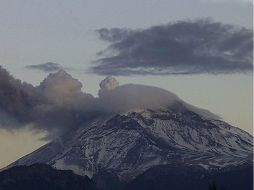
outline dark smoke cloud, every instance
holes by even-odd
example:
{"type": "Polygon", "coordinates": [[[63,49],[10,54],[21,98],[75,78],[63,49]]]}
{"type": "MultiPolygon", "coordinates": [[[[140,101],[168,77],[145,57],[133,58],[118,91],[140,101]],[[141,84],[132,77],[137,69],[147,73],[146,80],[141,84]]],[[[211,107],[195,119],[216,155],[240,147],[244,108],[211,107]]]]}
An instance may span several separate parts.
{"type": "MultiPolygon", "coordinates": [[[[0,66],[0,108],[1,112],[5,112],[10,115],[17,119],[21,122],[26,122],[31,110],[33,109],[35,105],[40,104],[38,103],[42,101],[37,94],[37,92],[33,86],[29,84],[25,83],[22,83],[21,81],[14,78],[4,69],[0,66]]],[[[5,122],[2,118],[0,122],[5,122]]]]}
{"type": "Polygon", "coordinates": [[[251,71],[253,67],[252,62],[253,58],[252,54],[253,50],[253,31],[245,28],[238,28],[231,25],[227,25],[206,19],[194,21],[184,21],[162,25],[140,30],[132,30],[116,28],[112,29],[108,29],[104,28],[97,31],[101,39],[110,43],[107,49],[98,53],[98,55],[103,57],[95,62],[96,64],[92,69],[93,72],[104,75],[119,75],[142,74],[174,74],[219,73],[230,73],[251,71]]]}
{"type": "Polygon", "coordinates": [[[83,126],[88,122],[101,117],[126,112],[137,109],[158,108],[172,105],[178,102],[195,111],[209,115],[205,112],[192,106],[186,104],[182,101],[174,94],[165,90],[159,88],[141,85],[128,84],[119,86],[118,81],[112,77],[106,77],[100,84],[99,97],[96,98],[89,94],[82,91],[82,84],[77,80],[63,70],[50,74],[41,82],[39,86],[33,86],[16,79],[0,66],[0,127],[9,130],[22,128],[28,125],[33,127],[33,129],[48,131],[48,139],[57,137],[76,128],[83,126]]]}
{"type": "Polygon", "coordinates": [[[46,72],[55,72],[60,70],[64,68],[59,64],[51,62],[48,62],[46,63],[35,65],[29,65],[24,68],[30,69],[39,70],[46,72]]]}
{"type": "Polygon", "coordinates": [[[56,73],[49,75],[39,86],[35,87],[27,83],[23,83],[13,77],[4,69],[0,65],[0,127],[7,129],[16,129],[21,128],[29,124],[33,125],[37,129],[46,130],[50,132],[61,133],[78,126],[92,115],[86,110],[90,110],[94,100],[94,96],[81,92],[82,85],[78,80],[74,79],[68,74],[65,71],[61,70],[56,73]]]}

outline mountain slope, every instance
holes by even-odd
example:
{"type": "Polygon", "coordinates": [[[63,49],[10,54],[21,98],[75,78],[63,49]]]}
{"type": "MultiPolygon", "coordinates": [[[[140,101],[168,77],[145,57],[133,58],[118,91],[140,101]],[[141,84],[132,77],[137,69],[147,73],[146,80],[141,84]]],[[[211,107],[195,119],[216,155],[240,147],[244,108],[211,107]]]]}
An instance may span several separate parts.
{"type": "Polygon", "coordinates": [[[28,165],[39,162],[49,164],[59,169],[69,169],[80,175],[87,175],[91,177],[94,174],[104,170],[110,170],[115,172],[122,179],[127,181],[142,173],[153,166],[160,165],[165,165],[177,163],[184,163],[188,165],[195,165],[207,169],[215,169],[242,165],[252,162],[252,136],[247,133],[224,122],[219,120],[211,119],[206,118],[194,112],[182,103],[177,102],[166,108],[133,110],[129,112],[98,117],[97,119],[87,122],[85,126],[65,135],[48,144],[29,155],[22,158],[11,165],[28,165]]]}

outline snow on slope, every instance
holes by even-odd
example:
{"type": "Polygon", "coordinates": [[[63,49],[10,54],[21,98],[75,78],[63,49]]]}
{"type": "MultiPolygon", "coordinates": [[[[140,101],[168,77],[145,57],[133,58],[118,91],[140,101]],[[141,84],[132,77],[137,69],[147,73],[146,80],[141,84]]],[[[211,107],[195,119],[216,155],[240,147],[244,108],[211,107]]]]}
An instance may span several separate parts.
{"type": "Polygon", "coordinates": [[[251,161],[253,144],[251,135],[222,121],[207,119],[188,109],[178,105],[176,110],[174,107],[153,110],[151,109],[141,109],[120,114],[115,114],[92,121],[79,129],[55,141],[48,144],[31,154],[13,163],[13,165],[29,165],[36,162],[40,162],[47,163],[54,166],[59,169],[69,169],[78,174],[91,176],[101,170],[112,170],[118,173],[120,177],[125,178],[134,177],[151,167],[156,165],[167,164],[172,164],[176,162],[181,162],[198,165],[206,169],[228,167],[232,165],[240,165],[251,161]]]}

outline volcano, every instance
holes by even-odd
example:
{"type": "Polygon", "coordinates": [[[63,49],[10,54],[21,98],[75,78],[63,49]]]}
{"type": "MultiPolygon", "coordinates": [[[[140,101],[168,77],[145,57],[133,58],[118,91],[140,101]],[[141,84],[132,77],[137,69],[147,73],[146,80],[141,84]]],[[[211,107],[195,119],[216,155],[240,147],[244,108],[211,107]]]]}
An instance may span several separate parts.
{"type": "Polygon", "coordinates": [[[113,89],[100,91],[100,96],[96,101],[96,109],[97,115],[83,123],[82,125],[66,133],[28,155],[16,161],[8,167],[20,165],[30,165],[36,163],[42,163],[50,165],[57,169],[71,170],[80,175],[86,175],[91,177],[103,171],[109,171],[115,174],[123,181],[131,181],[141,174],[153,167],[162,165],[173,166],[181,164],[198,167],[206,171],[227,170],[233,167],[240,167],[252,163],[253,137],[246,132],[227,123],[208,111],[190,105],[185,102],[172,93],[159,88],[140,85],[129,84],[127,85],[118,86],[113,89]]]}

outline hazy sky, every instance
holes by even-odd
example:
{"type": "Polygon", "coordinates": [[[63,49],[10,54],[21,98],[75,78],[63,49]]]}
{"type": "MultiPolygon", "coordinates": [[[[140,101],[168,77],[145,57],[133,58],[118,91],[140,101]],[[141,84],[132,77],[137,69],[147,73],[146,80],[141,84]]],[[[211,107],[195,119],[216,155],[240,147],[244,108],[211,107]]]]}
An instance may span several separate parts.
{"type": "MultiPolygon", "coordinates": [[[[110,28],[115,27],[137,29],[183,20],[202,18],[210,18],[223,23],[252,28],[252,3],[246,0],[125,0],[72,0],[0,0],[0,64],[11,72],[15,77],[36,85],[48,74],[41,71],[29,70],[24,68],[25,66],[50,62],[58,63],[70,68],[69,72],[75,77],[82,81],[84,86],[83,90],[96,95],[99,88],[98,84],[105,77],[85,72],[96,58],[96,53],[104,49],[108,44],[99,40],[95,30],[105,27],[110,28]]],[[[198,75],[158,76],[127,76],[117,77],[120,83],[138,83],[158,86],[171,91],[187,102],[200,107],[205,108],[223,117],[225,121],[252,133],[252,74],[226,74],[214,75],[200,74],[198,75]]],[[[11,132],[0,130],[0,168],[37,148],[46,142],[38,140],[43,134],[33,134],[29,129],[11,132]]]]}

